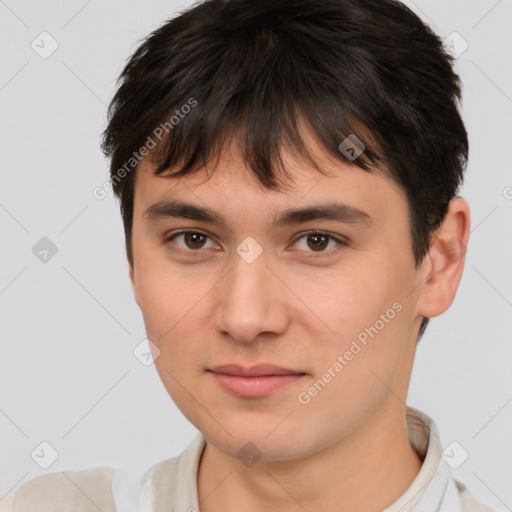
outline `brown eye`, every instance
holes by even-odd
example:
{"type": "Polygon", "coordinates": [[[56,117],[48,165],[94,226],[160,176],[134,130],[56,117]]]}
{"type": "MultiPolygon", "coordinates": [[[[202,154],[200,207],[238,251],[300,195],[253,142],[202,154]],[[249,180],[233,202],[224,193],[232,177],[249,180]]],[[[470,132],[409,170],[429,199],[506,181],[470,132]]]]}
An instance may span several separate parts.
{"type": "MultiPolygon", "coordinates": [[[[319,232],[311,232],[305,234],[296,241],[295,244],[299,250],[311,253],[318,253],[318,256],[327,256],[335,252],[343,246],[347,245],[347,242],[341,239],[338,239],[327,233],[319,232]],[[332,249],[327,249],[331,243],[332,249]]],[[[316,254],[311,254],[310,257],[316,257],[316,254]]]]}
{"type": "Polygon", "coordinates": [[[206,236],[200,233],[188,232],[184,234],[184,241],[188,248],[195,249],[200,249],[204,245],[205,237],[206,236]]]}
{"type": "Polygon", "coordinates": [[[321,234],[315,234],[313,235],[309,235],[307,236],[308,242],[308,246],[313,249],[317,249],[322,250],[328,245],[328,241],[329,237],[325,235],[321,234]]]}
{"type": "Polygon", "coordinates": [[[186,252],[200,252],[201,249],[205,248],[207,241],[210,237],[203,233],[195,231],[182,231],[169,236],[163,241],[166,243],[173,241],[178,247],[177,251],[178,250],[186,252]],[[179,239],[183,239],[181,243],[177,243],[179,239]]]}

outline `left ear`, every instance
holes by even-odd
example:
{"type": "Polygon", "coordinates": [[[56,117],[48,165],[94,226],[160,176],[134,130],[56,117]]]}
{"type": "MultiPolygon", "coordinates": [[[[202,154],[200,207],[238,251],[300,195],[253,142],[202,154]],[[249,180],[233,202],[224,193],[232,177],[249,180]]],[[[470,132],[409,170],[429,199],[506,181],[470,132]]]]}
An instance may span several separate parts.
{"type": "Polygon", "coordinates": [[[421,272],[424,276],[424,281],[416,307],[418,314],[427,318],[438,316],[447,310],[454,300],[463,272],[466,250],[470,233],[470,212],[468,202],[457,196],[450,201],[447,212],[441,224],[434,234],[430,248],[421,265],[421,272]]]}

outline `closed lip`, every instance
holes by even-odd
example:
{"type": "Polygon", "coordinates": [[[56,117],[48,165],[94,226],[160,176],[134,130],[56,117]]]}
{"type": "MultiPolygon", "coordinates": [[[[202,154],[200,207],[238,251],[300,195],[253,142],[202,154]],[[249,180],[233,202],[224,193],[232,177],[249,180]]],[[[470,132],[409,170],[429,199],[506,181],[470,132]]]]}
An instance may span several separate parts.
{"type": "Polygon", "coordinates": [[[277,375],[303,375],[306,373],[304,372],[277,366],[272,364],[260,364],[249,367],[235,364],[228,364],[215,367],[209,370],[214,373],[228,375],[246,377],[255,377],[277,375]]]}

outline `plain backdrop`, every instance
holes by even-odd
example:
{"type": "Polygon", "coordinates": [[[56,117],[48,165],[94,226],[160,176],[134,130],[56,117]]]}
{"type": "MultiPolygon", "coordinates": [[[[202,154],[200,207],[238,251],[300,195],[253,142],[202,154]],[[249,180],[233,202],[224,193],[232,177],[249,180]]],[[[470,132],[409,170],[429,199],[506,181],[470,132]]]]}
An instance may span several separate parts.
{"type": "MultiPolygon", "coordinates": [[[[166,393],[153,365],[144,366],[132,353],[145,337],[142,317],[131,294],[119,207],[110,193],[102,200],[94,199],[92,191],[108,179],[108,165],[99,148],[100,134],[106,124],[106,106],[114,93],[116,77],[140,40],[190,2],[97,0],[49,1],[0,0],[1,65],[0,70],[0,223],[2,236],[0,249],[1,367],[0,423],[1,431],[0,504],[9,505],[18,486],[42,473],[106,465],[140,472],[159,461],[180,453],[196,435],[196,429],[184,418],[166,393]],[[40,465],[51,460],[54,449],[58,457],[46,470],[40,465]]],[[[452,474],[466,484],[475,497],[498,510],[512,510],[512,267],[512,176],[509,157],[512,144],[512,2],[508,0],[418,0],[404,2],[460,53],[455,67],[464,84],[463,116],[470,136],[470,159],[462,195],[471,205],[472,231],[462,281],[453,305],[445,314],[433,319],[417,350],[408,403],[430,415],[437,423],[444,448],[455,440],[470,455],[452,474]]]]}

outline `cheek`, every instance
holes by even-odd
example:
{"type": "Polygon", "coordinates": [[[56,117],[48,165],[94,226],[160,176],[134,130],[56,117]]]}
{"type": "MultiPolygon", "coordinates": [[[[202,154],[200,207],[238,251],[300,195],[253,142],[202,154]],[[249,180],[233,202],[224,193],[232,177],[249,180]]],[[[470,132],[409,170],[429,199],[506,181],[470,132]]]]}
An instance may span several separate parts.
{"type": "Polygon", "coordinates": [[[201,352],[200,342],[203,338],[197,328],[197,323],[195,319],[201,310],[201,297],[206,291],[198,289],[179,276],[179,271],[172,277],[162,273],[155,268],[140,274],[140,288],[141,308],[144,320],[147,336],[159,348],[159,355],[155,360],[155,366],[164,386],[172,399],[181,410],[186,412],[187,418],[194,409],[191,405],[188,390],[192,391],[195,387],[193,380],[197,374],[195,368],[198,364],[198,356],[201,352]]]}
{"type": "MultiPolygon", "coordinates": [[[[404,315],[404,309],[390,309],[386,317],[388,324],[379,317],[382,312],[385,316],[388,309],[380,307],[380,301],[369,305],[367,300],[364,304],[364,319],[360,313],[357,322],[353,322],[333,343],[325,343],[316,368],[316,373],[302,389],[301,402],[298,396],[299,408],[305,420],[324,416],[328,410],[330,422],[319,435],[338,436],[341,424],[348,434],[366,421],[373,412],[389,399],[391,391],[400,396],[401,380],[408,363],[408,351],[404,343],[404,328],[407,324],[404,315]]],[[[340,325],[340,331],[345,327],[340,325]]]]}
{"type": "MultiPolygon", "coordinates": [[[[317,360],[315,367],[319,378],[330,369],[336,376],[328,386],[338,400],[350,402],[355,391],[360,395],[379,395],[379,388],[385,389],[379,377],[385,382],[392,381],[401,365],[408,349],[411,312],[407,306],[403,272],[400,268],[401,262],[389,264],[385,267],[366,261],[354,266],[348,271],[338,273],[337,279],[327,279],[323,282],[305,283],[302,289],[304,300],[317,315],[308,314],[309,324],[302,318],[303,326],[308,332],[313,333],[316,347],[312,347],[317,360]],[[343,361],[337,360],[340,355],[343,361]]],[[[332,392],[322,393],[323,397],[319,402],[327,401],[332,392]]],[[[328,374],[324,380],[329,380],[328,374]]]]}
{"type": "MultiPolygon", "coordinates": [[[[215,281],[202,277],[187,275],[177,267],[170,269],[169,265],[160,267],[156,265],[141,266],[138,276],[138,290],[147,336],[160,349],[160,355],[154,364],[162,370],[166,369],[174,375],[186,375],[186,369],[191,370],[193,366],[200,366],[202,359],[206,332],[212,333],[211,319],[212,315],[210,297],[215,281]]],[[[165,382],[170,379],[162,372],[161,377],[165,382]]]]}
{"type": "Polygon", "coordinates": [[[352,339],[379,320],[380,315],[389,310],[389,316],[394,318],[393,304],[399,299],[399,293],[389,276],[388,272],[372,272],[368,266],[358,268],[354,267],[348,270],[344,269],[327,273],[310,280],[306,279],[302,276],[295,276],[295,283],[290,280],[291,286],[296,294],[307,308],[303,313],[297,316],[296,320],[303,323],[303,327],[315,335],[318,340],[323,340],[339,349],[348,341],[352,339]]]}
{"type": "Polygon", "coordinates": [[[172,266],[161,257],[157,257],[149,251],[145,251],[149,254],[141,253],[136,271],[136,283],[140,306],[143,314],[146,327],[154,336],[161,337],[171,330],[199,301],[205,287],[199,280],[187,279],[182,270],[177,266],[172,266]]]}

